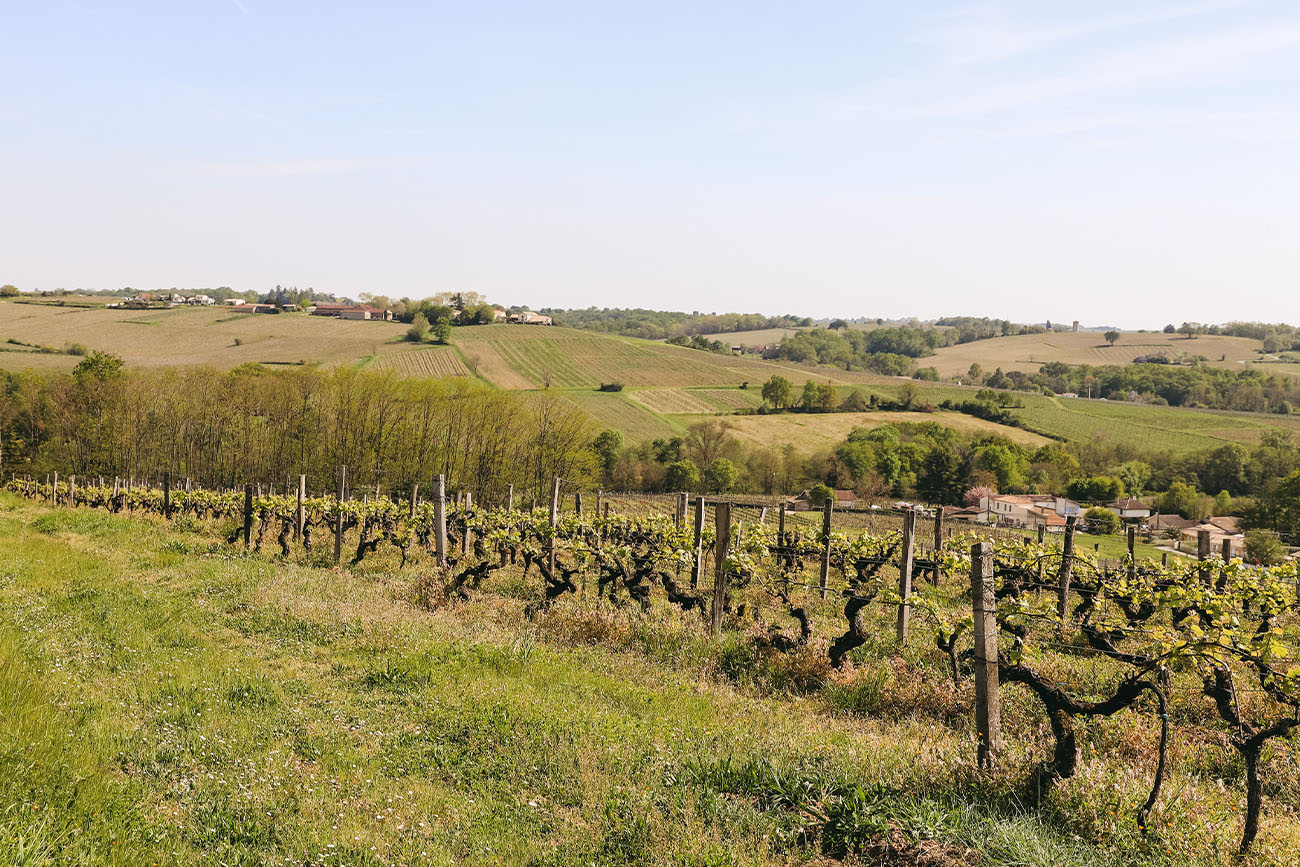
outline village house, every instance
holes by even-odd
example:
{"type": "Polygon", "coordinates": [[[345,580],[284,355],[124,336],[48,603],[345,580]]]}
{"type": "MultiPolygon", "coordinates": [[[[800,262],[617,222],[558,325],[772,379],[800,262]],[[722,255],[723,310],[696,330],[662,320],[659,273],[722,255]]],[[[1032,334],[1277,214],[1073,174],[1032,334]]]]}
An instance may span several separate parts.
{"type": "Polygon", "coordinates": [[[1081,514],[1082,506],[1068,499],[1047,494],[1009,495],[992,494],[981,498],[976,522],[1003,526],[1025,528],[1045,527],[1049,532],[1063,532],[1068,516],[1081,514]]]}
{"type": "Polygon", "coordinates": [[[1221,516],[1206,519],[1180,531],[1178,550],[1193,554],[1198,552],[1200,531],[1209,531],[1210,557],[1220,557],[1225,543],[1229,544],[1229,557],[1245,557],[1245,539],[1240,530],[1238,518],[1230,516],[1221,516]]]}
{"type": "Polygon", "coordinates": [[[1143,522],[1151,516],[1152,510],[1148,505],[1134,498],[1130,498],[1109,503],[1107,508],[1118,516],[1123,522],[1143,522]]]}
{"type": "Polygon", "coordinates": [[[385,308],[379,308],[368,305],[355,305],[335,303],[321,303],[307,309],[310,314],[316,316],[327,316],[350,320],[385,321],[392,321],[393,317],[392,310],[385,308]]]}
{"type": "Polygon", "coordinates": [[[235,307],[245,305],[245,300],[238,298],[229,298],[222,301],[223,305],[235,307]]]}

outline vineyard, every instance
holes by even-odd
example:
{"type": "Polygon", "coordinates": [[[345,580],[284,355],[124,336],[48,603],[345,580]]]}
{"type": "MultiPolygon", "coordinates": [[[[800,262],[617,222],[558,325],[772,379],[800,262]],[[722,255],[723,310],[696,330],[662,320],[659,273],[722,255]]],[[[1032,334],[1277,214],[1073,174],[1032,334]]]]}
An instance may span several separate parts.
{"type": "MultiPolygon", "coordinates": [[[[515,616],[546,633],[576,629],[583,599],[647,628],[669,615],[681,630],[722,646],[721,673],[760,690],[820,695],[849,714],[921,713],[967,737],[968,756],[949,755],[952,773],[976,772],[969,785],[987,790],[994,780],[1027,809],[1061,813],[1085,783],[1107,810],[1080,825],[1089,834],[1174,863],[1211,863],[1233,849],[1279,865],[1300,850],[1292,734],[1300,725],[1300,588],[1296,563],[1265,569],[1210,558],[1165,564],[1136,560],[1100,562],[1068,533],[1059,543],[951,532],[916,511],[868,514],[852,528],[832,526],[831,514],[794,516],[759,503],[607,498],[574,491],[574,511],[561,511],[561,479],[549,509],[486,508],[467,497],[341,499],[195,490],[167,490],[13,480],[7,490],[35,500],[120,514],[157,515],[174,524],[204,522],[223,526],[226,546],[283,563],[386,562],[409,582],[414,603],[430,612],[473,603],[487,593],[518,601],[515,616]]],[[[799,839],[835,857],[877,851],[881,834],[899,830],[879,813],[881,795],[827,783],[769,780],[763,768],[711,767],[694,771],[734,797],[757,797],[766,812],[784,812],[800,826],[799,839]]],[[[943,836],[942,829],[906,830],[914,846],[943,836]]]]}
{"type": "Polygon", "coordinates": [[[450,347],[433,347],[381,355],[373,361],[372,368],[382,370],[392,370],[403,376],[435,378],[466,377],[471,375],[471,371],[467,368],[455,349],[450,347]]]}

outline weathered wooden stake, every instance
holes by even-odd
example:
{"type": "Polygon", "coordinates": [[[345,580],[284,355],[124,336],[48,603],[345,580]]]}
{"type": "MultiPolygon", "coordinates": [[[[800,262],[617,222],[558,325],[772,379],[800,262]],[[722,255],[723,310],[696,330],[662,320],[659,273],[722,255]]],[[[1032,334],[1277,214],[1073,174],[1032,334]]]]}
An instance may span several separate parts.
{"type": "Polygon", "coordinates": [[[171,513],[171,485],[170,472],[164,472],[163,477],[163,511],[164,517],[169,517],[171,513]]]}
{"type": "Polygon", "coordinates": [[[1063,631],[1068,609],[1068,597],[1070,586],[1074,552],[1074,539],[1077,520],[1077,516],[1071,515],[1066,518],[1065,535],[1062,556],[1062,561],[1058,581],[1058,613],[1061,623],[1061,627],[1063,631]]]}
{"type": "Polygon", "coordinates": [[[549,514],[549,521],[550,533],[547,542],[549,567],[554,574],[556,560],[556,535],[558,523],[561,479],[556,475],[553,480],[549,514]]]}
{"type": "Polygon", "coordinates": [[[468,555],[472,542],[472,531],[469,524],[469,512],[472,508],[473,500],[473,496],[471,492],[465,492],[463,501],[464,531],[461,538],[461,551],[462,555],[468,555]]]}
{"type": "Polygon", "coordinates": [[[410,517],[414,518],[416,515],[418,504],[418,494],[419,486],[418,482],[414,482],[412,487],[410,499],[410,517]]]}
{"type": "Polygon", "coordinates": [[[943,508],[940,504],[936,508],[933,525],[933,553],[934,565],[932,575],[933,584],[938,586],[942,577],[941,558],[943,543],[943,508]]]}
{"type": "Polygon", "coordinates": [[[435,485],[434,512],[435,548],[436,562],[439,567],[447,566],[446,551],[447,542],[446,535],[446,503],[445,474],[438,474],[435,485]]]}
{"type": "Polygon", "coordinates": [[[253,518],[253,484],[245,484],[243,535],[244,547],[247,552],[251,545],[251,537],[253,518]]]}
{"type": "Polygon", "coordinates": [[[994,581],[994,552],[992,543],[981,542],[973,545],[971,551],[971,581],[974,634],[975,702],[978,748],[978,767],[987,770],[995,768],[1001,745],[996,608],[994,581]]]}
{"type": "Polygon", "coordinates": [[[823,520],[822,527],[823,547],[819,575],[819,587],[822,600],[827,599],[828,584],[831,555],[831,517],[834,501],[833,495],[827,499],[823,509],[823,520]]]}
{"type": "Polygon", "coordinates": [[[583,514],[583,499],[581,491],[575,493],[575,512],[577,517],[581,518],[583,514]]]}
{"type": "Polygon", "coordinates": [[[910,509],[904,515],[899,567],[899,589],[900,603],[897,610],[897,638],[900,644],[904,644],[908,637],[910,622],[910,597],[912,593],[912,577],[916,512],[910,509]]]}
{"type": "Polygon", "coordinates": [[[337,508],[335,527],[334,554],[334,562],[336,566],[341,563],[342,545],[344,528],[343,503],[346,491],[346,465],[340,465],[338,469],[337,508]]]}
{"type": "Polygon", "coordinates": [[[727,588],[726,555],[730,541],[730,503],[718,502],[715,507],[716,546],[715,551],[715,581],[712,612],[711,635],[716,638],[720,635],[727,588]]]}
{"type": "Polygon", "coordinates": [[[1228,563],[1232,560],[1231,545],[1231,540],[1229,537],[1225,537],[1222,541],[1221,546],[1221,558],[1224,563],[1228,563]]]}
{"type": "Polygon", "coordinates": [[[703,554],[702,537],[705,513],[705,500],[703,496],[697,498],[694,519],[693,554],[693,560],[691,582],[692,589],[698,589],[703,568],[703,554]]]}
{"type": "Polygon", "coordinates": [[[507,511],[513,512],[514,508],[514,485],[512,483],[508,485],[507,502],[507,511]]]}
{"type": "Polygon", "coordinates": [[[1137,527],[1131,524],[1127,529],[1127,549],[1129,560],[1128,573],[1130,581],[1135,580],[1137,570],[1135,548],[1137,527]]]}
{"type": "Polygon", "coordinates": [[[295,538],[301,538],[303,534],[305,522],[306,474],[300,474],[296,495],[295,526],[295,538]]]}
{"type": "Polygon", "coordinates": [[[53,472],[53,480],[51,490],[51,504],[57,506],[58,504],[58,472],[53,472]]]}

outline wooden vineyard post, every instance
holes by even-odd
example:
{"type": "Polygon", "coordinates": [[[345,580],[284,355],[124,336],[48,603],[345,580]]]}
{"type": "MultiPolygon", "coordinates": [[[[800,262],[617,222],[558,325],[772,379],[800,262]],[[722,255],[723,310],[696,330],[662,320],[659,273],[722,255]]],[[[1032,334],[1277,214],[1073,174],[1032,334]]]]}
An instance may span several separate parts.
{"type": "Polygon", "coordinates": [[[581,492],[575,492],[575,511],[576,515],[580,520],[583,515],[583,498],[581,492]]]}
{"type": "Polygon", "coordinates": [[[419,486],[418,482],[414,482],[412,487],[410,499],[410,517],[413,519],[416,515],[418,504],[418,494],[419,486]]]}
{"type": "Polygon", "coordinates": [[[1211,557],[1211,538],[1209,529],[1199,529],[1197,535],[1197,559],[1203,564],[1201,568],[1201,576],[1202,582],[1208,584],[1210,579],[1210,568],[1207,564],[1211,557]]]}
{"type": "Polygon", "coordinates": [[[1040,545],[1044,544],[1046,535],[1046,524],[1039,523],[1037,527],[1037,543],[1040,545]]]}
{"type": "Polygon", "coordinates": [[[253,484],[245,484],[245,488],[243,524],[243,534],[244,548],[247,552],[251,545],[251,537],[253,517],[253,484]]]}
{"type": "Polygon", "coordinates": [[[760,514],[758,520],[758,524],[761,526],[765,525],[765,521],[768,510],[768,506],[765,505],[761,507],[760,514]]]}
{"type": "Polygon", "coordinates": [[[786,550],[788,544],[785,536],[786,512],[786,506],[784,501],[779,505],[777,542],[778,550],[777,561],[784,576],[783,580],[784,590],[788,594],[790,590],[790,574],[788,554],[786,550]]]}
{"type": "Polygon", "coordinates": [[[560,490],[561,480],[558,476],[554,476],[553,481],[549,513],[549,522],[550,532],[547,545],[548,551],[548,565],[553,574],[556,562],[556,535],[558,523],[560,490]]]}
{"type": "Polygon", "coordinates": [[[596,493],[595,512],[595,516],[598,518],[602,517],[603,493],[603,489],[597,489],[596,493]]]}
{"type": "Polygon", "coordinates": [[[471,492],[465,492],[462,503],[464,527],[461,539],[461,555],[467,556],[471,546],[472,540],[472,532],[469,525],[469,513],[472,508],[473,500],[473,496],[471,492]]]}
{"type": "Polygon", "coordinates": [[[303,534],[305,519],[306,478],[305,474],[300,474],[296,495],[295,526],[295,538],[301,538],[303,534]]]}
{"type": "Polygon", "coordinates": [[[170,472],[163,472],[163,511],[164,517],[169,517],[171,513],[171,485],[170,472]]]}
{"type": "Polygon", "coordinates": [[[68,503],[69,507],[75,508],[76,504],[76,476],[74,474],[69,476],[69,488],[68,503]]]}
{"type": "Polygon", "coordinates": [[[1231,538],[1226,537],[1222,540],[1221,547],[1221,559],[1224,564],[1228,563],[1232,560],[1231,549],[1231,538]]]}
{"type": "Polygon", "coordinates": [[[512,483],[508,485],[507,498],[507,512],[513,512],[514,508],[514,484],[512,483]]]}
{"type": "Polygon", "coordinates": [[[1129,559],[1128,573],[1130,581],[1135,580],[1137,571],[1135,550],[1136,538],[1136,526],[1130,525],[1127,529],[1127,548],[1129,559]]]}
{"type": "Polygon", "coordinates": [[[674,512],[674,526],[680,528],[684,526],[686,517],[688,498],[687,492],[679,492],[677,496],[674,512]]]}
{"type": "Polygon", "coordinates": [[[1064,629],[1068,607],[1068,596],[1070,588],[1072,565],[1074,553],[1074,539],[1077,520],[1077,516],[1071,514],[1066,520],[1065,535],[1062,556],[1062,561],[1058,579],[1058,615],[1061,622],[1060,629],[1064,629]]]}
{"type": "Polygon", "coordinates": [[[53,472],[53,479],[51,489],[51,501],[52,505],[57,506],[58,504],[58,472],[53,472]]]}
{"type": "Polygon", "coordinates": [[[975,705],[978,740],[978,766],[986,771],[995,767],[1001,746],[996,607],[994,584],[994,549],[991,543],[981,542],[973,545],[971,551],[971,581],[974,643],[975,705]]]}
{"type": "Polygon", "coordinates": [[[1161,555],[1161,563],[1162,567],[1167,567],[1169,558],[1169,551],[1164,551],[1161,555]]]}
{"type": "Polygon", "coordinates": [[[899,590],[900,602],[897,612],[897,638],[901,646],[908,638],[910,622],[910,598],[912,594],[912,575],[916,512],[909,509],[904,515],[899,567],[899,590]]]}
{"type": "Polygon", "coordinates": [[[607,500],[603,506],[603,511],[602,516],[606,519],[610,518],[611,505],[607,500]]]}
{"type": "Polygon", "coordinates": [[[437,565],[444,568],[447,564],[446,553],[446,506],[445,475],[438,474],[435,487],[434,510],[435,552],[437,565]]]}
{"type": "Polygon", "coordinates": [[[933,525],[933,554],[934,564],[932,576],[932,581],[935,586],[939,585],[941,578],[941,557],[943,545],[943,506],[936,506],[933,525]]]}
{"type": "Polygon", "coordinates": [[[692,578],[692,589],[698,589],[700,582],[703,565],[703,551],[702,540],[705,512],[705,498],[702,496],[697,499],[694,520],[692,578]]]}
{"type": "Polygon", "coordinates": [[[827,499],[823,509],[823,521],[822,525],[823,547],[819,575],[819,586],[821,597],[824,601],[827,597],[831,555],[831,516],[834,503],[833,497],[827,499]]]}
{"type": "Polygon", "coordinates": [[[337,509],[335,525],[334,554],[334,562],[337,567],[341,562],[344,521],[343,514],[343,503],[346,490],[346,465],[340,465],[338,469],[338,481],[336,505],[337,509]]]}
{"type": "Polygon", "coordinates": [[[715,504],[716,543],[715,550],[715,581],[712,612],[711,635],[715,638],[720,636],[727,588],[726,555],[730,540],[730,503],[720,502],[715,504]]]}

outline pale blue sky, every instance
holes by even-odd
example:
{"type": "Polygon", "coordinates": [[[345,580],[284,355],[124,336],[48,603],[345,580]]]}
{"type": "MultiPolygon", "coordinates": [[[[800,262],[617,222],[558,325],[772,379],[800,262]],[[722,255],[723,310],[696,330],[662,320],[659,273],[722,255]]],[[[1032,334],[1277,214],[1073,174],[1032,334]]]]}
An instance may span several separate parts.
{"type": "Polygon", "coordinates": [[[237,0],[0,0],[0,195],[0,280],[28,288],[306,285],[343,294],[428,295],[448,289],[477,289],[497,301],[545,306],[621,306],[879,316],[963,313],[1157,327],[1171,320],[1300,319],[1300,5],[1292,0],[1072,2],[513,2],[431,3],[237,0]]]}

